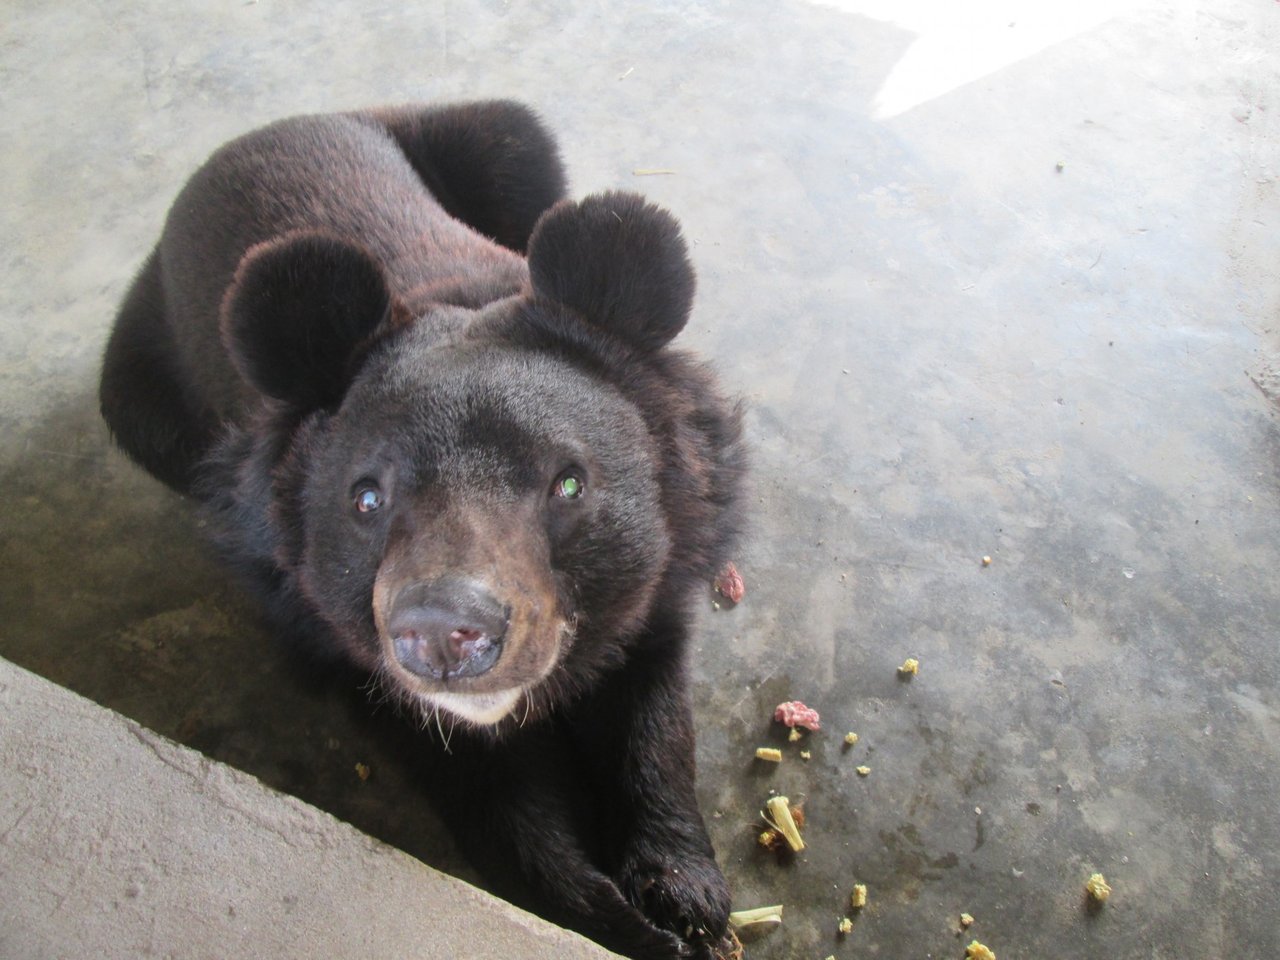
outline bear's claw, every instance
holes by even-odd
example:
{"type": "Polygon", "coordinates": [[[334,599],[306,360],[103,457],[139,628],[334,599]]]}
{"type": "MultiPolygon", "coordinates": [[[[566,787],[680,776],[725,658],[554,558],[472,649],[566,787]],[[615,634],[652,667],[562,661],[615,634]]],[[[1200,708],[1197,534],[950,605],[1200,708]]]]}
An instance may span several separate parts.
{"type": "Polygon", "coordinates": [[[715,863],[699,857],[687,857],[677,866],[673,863],[638,863],[625,870],[620,884],[627,898],[656,925],[681,937],[689,948],[685,956],[702,959],[711,957],[711,945],[720,941],[726,931],[730,902],[726,881],[715,863]]]}

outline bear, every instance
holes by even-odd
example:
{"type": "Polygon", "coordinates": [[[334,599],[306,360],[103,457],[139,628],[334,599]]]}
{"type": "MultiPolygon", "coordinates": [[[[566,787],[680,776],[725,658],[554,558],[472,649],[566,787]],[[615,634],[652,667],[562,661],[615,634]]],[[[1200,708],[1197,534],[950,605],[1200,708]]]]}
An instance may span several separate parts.
{"type": "Polygon", "coordinates": [[[669,212],[628,191],[570,199],[557,143],[533,110],[509,100],[381,108],[283,119],[225,144],[195,172],[174,201],[157,244],[126,293],[104,352],[99,407],[117,445],[156,478],[194,501],[215,547],[260,599],[273,631],[312,655],[372,676],[412,726],[429,799],[492,889],[521,890],[538,912],[632,958],[712,957],[725,943],[730,896],[695,799],[694,736],[687,666],[695,601],[727,558],[739,530],[745,457],[740,404],[725,395],[705,362],[672,345],[691,313],[696,279],[679,223],[669,212]]]}

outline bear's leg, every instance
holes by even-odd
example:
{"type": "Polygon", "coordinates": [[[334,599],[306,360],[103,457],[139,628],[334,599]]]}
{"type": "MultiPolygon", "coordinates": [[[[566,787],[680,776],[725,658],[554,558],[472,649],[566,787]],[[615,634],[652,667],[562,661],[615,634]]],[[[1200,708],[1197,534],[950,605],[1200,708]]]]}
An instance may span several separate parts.
{"type": "Polygon", "coordinates": [[[599,783],[613,786],[601,809],[611,810],[612,873],[628,898],[659,926],[672,931],[704,949],[719,942],[726,932],[730,900],[727,884],[718,866],[695,796],[694,745],[691,705],[685,673],[683,628],[678,625],[638,638],[626,665],[605,679],[575,714],[571,726],[594,765],[599,783]]]}
{"type": "Polygon", "coordinates": [[[656,926],[629,901],[616,882],[602,871],[588,851],[595,845],[593,824],[599,809],[570,742],[557,730],[544,728],[523,730],[499,744],[476,741],[460,730],[445,736],[451,743],[449,752],[431,756],[429,778],[437,807],[472,864],[478,868],[498,893],[520,902],[522,892],[532,893],[540,913],[552,920],[587,935],[608,948],[637,960],[711,960],[708,951],[656,926]],[[513,875],[525,889],[513,886],[513,875]]]}
{"type": "Polygon", "coordinates": [[[449,214],[512,250],[523,253],[534,225],[543,212],[566,195],[565,175],[554,139],[531,110],[513,101],[486,101],[439,108],[406,107],[374,111],[369,115],[388,130],[425,184],[449,214]]]}
{"type": "Polygon", "coordinates": [[[211,415],[192,410],[175,365],[175,352],[166,321],[158,252],[153,252],[135,279],[120,310],[105,351],[99,394],[100,410],[120,448],[162,482],[180,492],[189,492],[197,463],[213,443],[217,427],[211,415]]]}

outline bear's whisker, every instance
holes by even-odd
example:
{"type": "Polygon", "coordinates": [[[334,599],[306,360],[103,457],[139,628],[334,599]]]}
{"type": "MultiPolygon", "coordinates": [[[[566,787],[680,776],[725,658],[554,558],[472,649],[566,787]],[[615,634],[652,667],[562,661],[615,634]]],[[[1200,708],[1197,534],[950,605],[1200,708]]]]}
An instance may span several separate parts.
{"type": "Polygon", "coordinates": [[[433,717],[445,752],[449,753],[449,736],[446,736],[441,719],[441,713],[440,708],[437,704],[433,709],[433,717]]]}

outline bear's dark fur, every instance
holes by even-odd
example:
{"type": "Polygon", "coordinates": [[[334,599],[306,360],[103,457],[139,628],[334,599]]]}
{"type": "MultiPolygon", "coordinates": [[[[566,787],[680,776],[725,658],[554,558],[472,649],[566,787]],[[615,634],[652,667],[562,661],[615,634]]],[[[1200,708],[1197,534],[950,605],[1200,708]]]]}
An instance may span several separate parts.
{"type": "Polygon", "coordinates": [[[725,932],[729,898],[694,798],[693,738],[685,663],[692,597],[721,565],[735,529],[742,457],[738,411],[721,397],[705,367],[669,346],[688,320],[695,282],[678,225],[670,215],[633,194],[609,193],[570,203],[554,142],[535,117],[517,103],[489,102],[439,108],[402,108],[284,120],[225,145],[195,174],[174,203],[161,238],[126,297],[105,354],[100,405],[119,445],[160,480],[199,499],[217,545],[259,590],[281,632],[356,663],[441,734],[429,751],[433,798],[467,850],[492,877],[519,876],[548,915],[636,958],[705,956],[725,932]]]}

